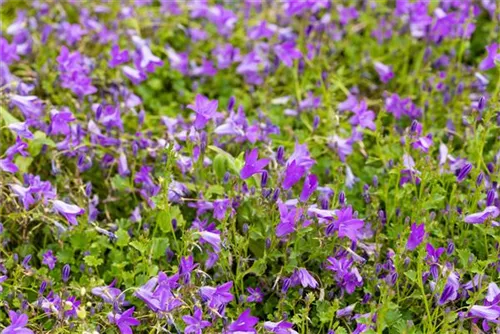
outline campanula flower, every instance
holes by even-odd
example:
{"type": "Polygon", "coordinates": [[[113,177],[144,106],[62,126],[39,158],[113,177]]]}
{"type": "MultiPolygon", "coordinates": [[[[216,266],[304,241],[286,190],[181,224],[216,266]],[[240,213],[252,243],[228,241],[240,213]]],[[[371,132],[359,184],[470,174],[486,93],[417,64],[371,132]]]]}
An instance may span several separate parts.
{"type": "Polygon", "coordinates": [[[184,331],[187,334],[187,333],[202,334],[204,328],[211,326],[211,322],[207,321],[208,320],[203,320],[203,316],[202,311],[201,309],[195,306],[193,316],[187,315],[183,316],[182,318],[183,320],[187,325],[184,331]]]}
{"type": "Polygon", "coordinates": [[[135,308],[133,307],[120,314],[118,313],[108,313],[107,317],[111,324],[116,324],[119,329],[121,334],[133,334],[131,326],[136,326],[140,324],[140,321],[133,317],[133,315],[135,308]]]}
{"type": "Polygon", "coordinates": [[[77,206],[72,204],[68,204],[59,200],[54,200],[53,203],[53,207],[54,211],[65,217],[68,222],[73,225],[77,225],[78,223],[76,219],[77,216],[82,215],[85,211],[85,210],[77,206]]]}
{"type": "Polygon", "coordinates": [[[250,334],[257,333],[255,327],[259,320],[257,317],[252,316],[249,309],[247,309],[234,321],[229,325],[225,333],[232,334],[250,334]]]}
{"type": "Polygon", "coordinates": [[[421,244],[425,237],[425,224],[423,223],[419,225],[415,224],[414,222],[411,226],[410,234],[406,245],[406,248],[411,251],[415,249],[421,244]]]}
{"type": "Polygon", "coordinates": [[[476,213],[472,214],[466,216],[464,220],[466,223],[475,224],[481,224],[483,223],[490,218],[493,219],[499,216],[500,214],[500,209],[499,209],[495,206],[488,206],[481,212],[476,213]]]}
{"type": "Polygon", "coordinates": [[[245,164],[240,172],[240,176],[242,179],[246,179],[250,177],[255,174],[262,173],[264,169],[269,163],[271,159],[262,159],[258,160],[258,151],[256,147],[254,149],[247,153],[245,157],[245,164]]]}
{"type": "Polygon", "coordinates": [[[28,323],[28,316],[25,314],[18,314],[15,312],[10,310],[9,312],[8,312],[11,323],[10,325],[6,327],[2,330],[1,334],[33,334],[35,333],[31,330],[25,327],[28,323]]]}

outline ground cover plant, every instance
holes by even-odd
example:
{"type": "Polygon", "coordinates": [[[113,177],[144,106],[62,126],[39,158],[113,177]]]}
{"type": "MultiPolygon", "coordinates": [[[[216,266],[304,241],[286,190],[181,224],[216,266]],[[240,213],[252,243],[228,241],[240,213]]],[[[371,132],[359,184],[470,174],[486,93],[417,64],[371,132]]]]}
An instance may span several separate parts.
{"type": "Polygon", "coordinates": [[[0,333],[24,333],[500,333],[500,97],[500,3],[494,0],[390,0],[186,1],[164,0],[110,1],[2,1],[1,6],[0,77],[0,333]]]}

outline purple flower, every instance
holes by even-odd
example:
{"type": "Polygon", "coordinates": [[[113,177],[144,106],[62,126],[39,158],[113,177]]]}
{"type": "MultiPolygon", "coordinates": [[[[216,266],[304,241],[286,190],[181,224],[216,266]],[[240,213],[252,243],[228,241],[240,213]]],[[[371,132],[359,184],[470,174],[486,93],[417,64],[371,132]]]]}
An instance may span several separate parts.
{"type": "Polygon", "coordinates": [[[250,177],[255,174],[262,173],[265,167],[269,164],[270,160],[268,159],[262,159],[258,160],[258,152],[257,148],[255,148],[245,155],[245,164],[240,172],[240,176],[242,179],[246,179],[250,177]]]}
{"type": "Polygon", "coordinates": [[[16,154],[18,154],[25,157],[30,155],[29,154],[26,150],[28,148],[28,144],[22,141],[20,137],[18,135],[16,138],[16,142],[5,151],[5,155],[6,155],[8,159],[12,159],[16,154]]]}
{"type": "Polygon", "coordinates": [[[215,288],[207,286],[200,288],[200,293],[203,299],[208,302],[209,307],[217,309],[221,306],[225,305],[233,300],[234,298],[230,291],[232,288],[233,284],[232,280],[228,282],[223,284],[215,288]]]}
{"type": "Polygon", "coordinates": [[[193,316],[186,315],[182,317],[183,320],[187,325],[184,331],[185,334],[191,333],[198,334],[202,334],[204,328],[211,326],[211,324],[209,321],[203,320],[203,316],[202,311],[201,309],[195,306],[193,316]]]}
{"type": "Polygon", "coordinates": [[[359,230],[364,226],[364,221],[360,219],[353,217],[353,211],[351,205],[340,210],[336,210],[335,214],[337,219],[335,220],[327,227],[326,232],[327,235],[331,235],[334,231],[338,231],[338,235],[340,238],[347,237],[353,241],[356,241],[358,238],[359,230]]]}
{"type": "Polygon", "coordinates": [[[433,143],[431,134],[428,134],[428,135],[424,137],[420,137],[415,141],[412,143],[412,147],[415,149],[421,150],[422,152],[427,153],[428,153],[429,149],[432,145],[433,143]]]}
{"type": "Polygon", "coordinates": [[[353,293],[357,287],[363,286],[363,280],[357,268],[352,268],[353,260],[347,258],[345,255],[338,258],[330,257],[328,259],[329,264],[326,268],[334,272],[335,276],[334,277],[339,287],[344,291],[344,290],[349,294],[353,293]]]}
{"type": "Polygon", "coordinates": [[[65,282],[67,282],[69,279],[71,272],[71,268],[69,264],[67,264],[63,266],[62,271],[62,280],[65,282]]]}
{"type": "Polygon", "coordinates": [[[292,67],[293,65],[293,60],[298,59],[300,59],[302,56],[301,52],[295,47],[295,42],[291,41],[288,41],[278,45],[274,46],[274,50],[278,58],[288,67],[292,67]]]}
{"type": "Polygon", "coordinates": [[[497,207],[493,206],[488,206],[481,212],[476,213],[472,214],[466,216],[464,220],[466,223],[475,224],[481,224],[483,223],[490,218],[493,219],[499,216],[500,215],[500,211],[497,207]]]}
{"type": "Polygon", "coordinates": [[[190,255],[190,256],[182,258],[181,259],[179,269],[179,274],[185,284],[186,284],[190,283],[191,273],[197,266],[194,262],[192,255],[190,255]]]}
{"type": "Polygon", "coordinates": [[[318,186],[318,179],[316,175],[312,174],[310,174],[305,178],[303,188],[300,197],[300,201],[304,202],[308,202],[307,201],[309,198],[314,192],[318,186]]]}
{"type": "Polygon", "coordinates": [[[0,159],[0,170],[6,172],[11,173],[15,173],[18,171],[18,167],[12,162],[12,158],[8,158],[4,159],[0,159]]]}
{"type": "Polygon", "coordinates": [[[500,54],[499,49],[499,44],[495,43],[492,43],[486,47],[487,55],[485,59],[483,59],[479,66],[480,71],[485,71],[495,67],[495,59],[497,59],[500,54]]]}
{"type": "Polygon", "coordinates": [[[469,315],[469,316],[493,321],[497,321],[500,317],[500,306],[496,305],[486,306],[473,305],[470,310],[469,315]]]}
{"type": "Polygon", "coordinates": [[[352,108],[354,115],[350,119],[350,123],[353,125],[358,125],[362,128],[366,128],[374,131],[376,130],[376,126],[374,122],[375,117],[375,113],[371,110],[368,109],[367,105],[365,100],[362,100],[356,107],[352,108]]]}
{"type": "Polygon", "coordinates": [[[284,180],[283,181],[282,186],[285,190],[289,189],[295,184],[299,181],[306,172],[306,168],[305,167],[300,165],[294,160],[286,167],[284,180]]]}
{"type": "Polygon", "coordinates": [[[221,241],[220,235],[219,233],[215,233],[208,231],[201,231],[200,233],[199,231],[200,237],[200,241],[203,241],[208,243],[212,246],[215,253],[219,253],[221,249],[220,247],[221,241]]]}
{"type": "Polygon", "coordinates": [[[68,136],[70,133],[70,126],[69,122],[75,121],[75,118],[68,108],[64,108],[60,111],[55,109],[51,110],[51,115],[50,134],[53,135],[62,134],[68,136]]]}
{"type": "Polygon", "coordinates": [[[293,324],[284,320],[283,320],[279,322],[272,322],[268,321],[264,323],[264,329],[272,333],[279,334],[297,334],[299,333],[292,329],[293,328],[293,324]]]}
{"type": "Polygon", "coordinates": [[[73,225],[78,225],[78,223],[76,219],[77,216],[82,214],[86,211],[85,210],[75,205],[69,204],[66,203],[59,200],[54,200],[53,203],[53,209],[58,213],[65,217],[68,222],[73,225]]]}
{"type": "Polygon", "coordinates": [[[128,66],[123,66],[122,70],[125,76],[131,80],[133,84],[137,85],[147,79],[146,74],[139,70],[135,68],[128,66]]]}
{"type": "Polygon", "coordinates": [[[12,123],[8,125],[8,128],[15,132],[17,135],[23,138],[29,139],[33,139],[34,137],[30,130],[28,125],[27,122],[20,122],[18,123],[12,123]]]}
{"type": "Polygon", "coordinates": [[[10,44],[8,42],[5,38],[1,37],[0,40],[0,59],[7,64],[10,64],[14,62],[19,60],[19,57],[16,51],[16,46],[14,42],[10,44]]]}
{"type": "Polygon", "coordinates": [[[425,224],[423,223],[419,225],[418,226],[415,222],[411,225],[411,229],[409,237],[407,242],[406,247],[408,250],[412,251],[418,247],[422,242],[424,240],[425,234],[425,224]]]}
{"type": "Polygon", "coordinates": [[[42,263],[48,266],[50,270],[53,270],[57,261],[57,257],[54,255],[52,250],[49,250],[43,254],[43,258],[42,263]]]}
{"type": "Polygon", "coordinates": [[[468,163],[466,163],[458,170],[457,175],[457,182],[462,182],[468,175],[471,172],[472,168],[472,164],[468,163]]]}
{"type": "Polygon", "coordinates": [[[458,275],[455,273],[451,273],[448,277],[447,282],[439,299],[438,302],[439,305],[443,305],[450,301],[453,301],[457,299],[458,295],[458,290],[460,285],[458,279],[458,275]]]}
{"type": "Polygon", "coordinates": [[[121,314],[115,313],[108,313],[107,317],[110,323],[117,325],[119,329],[121,334],[133,334],[132,330],[130,326],[137,326],[141,322],[132,316],[135,309],[133,306],[121,314]]]}
{"type": "Polygon", "coordinates": [[[246,334],[257,333],[254,327],[258,323],[259,319],[251,315],[250,309],[246,309],[238,318],[238,319],[233,322],[228,326],[227,333],[236,334],[246,334]]]}
{"type": "Polygon", "coordinates": [[[292,285],[293,286],[295,286],[299,284],[303,286],[301,287],[307,288],[305,287],[310,287],[314,289],[318,287],[318,282],[309,273],[305,268],[301,268],[296,270],[295,270],[291,277],[292,285]]]}
{"type": "Polygon", "coordinates": [[[120,289],[112,287],[113,283],[109,286],[96,287],[91,290],[91,292],[93,295],[101,297],[105,303],[121,305],[124,304],[125,300],[125,296],[120,289]]]}
{"type": "Polygon", "coordinates": [[[35,333],[31,330],[25,327],[28,323],[28,316],[25,314],[17,314],[17,313],[13,311],[9,311],[9,316],[11,323],[11,324],[3,329],[2,334],[31,334],[35,333]]]}
{"type": "Polygon", "coordinates": [[[294,205],[290,210],[287,205],[283,203],[279,203],[278,205],[280,216],[280,222],[276,228],[276,236],[280,238],[294,232],[295,230],[296,221],[300,220],[302,216],[302,209],[296,208],[294,205]]]}
{"type": "Polygon", "coordinates": [[[496,283],[495,282],[491,282],[490,284],[489,282],[487,294],[485,299],[487,303],[492,304],[490,305],[497,304],[500,302],[500,289],[496,283]]]}
{"type": "Polygon", "coordinates": [[[259,303],[263,301],[263,294],[260,288],[258,287],[255,288],[249,287],[248,286],[247,291],[250,295],[247,298],[247,302],[254,302],[259,303]]]}
{"type": "Polygon", "coordinates": [[[199,130],[205,127],[209,120],[218,118],[221,115],[217,112],[218,104],[218,100],[210,100],[206,97],[200,94],[198,94],[195,99],[194,105],[190,104],[186,107],[192,110],[196,113],[196,117],[194,123],[195,128],[199,130]]]}
{"type": "Polygon", "coordinates": [[[387,83],[394,77],[394,73],[392,71],[391,67],[384,64],[380,62],[374,62],[374,67],[378,74],[380,79],[383,83],[387,83]]]}
{"type": "Polygon", "coordinates": [[[125,63],[129,61],[129,55],[128,50],[124,50],[120,51],[120,49],[118,45],[114,45],[111,50],[110,55],[111,55],[111,59],[109,62],[109,67],[114,68],[121,64],[125,63]]]}

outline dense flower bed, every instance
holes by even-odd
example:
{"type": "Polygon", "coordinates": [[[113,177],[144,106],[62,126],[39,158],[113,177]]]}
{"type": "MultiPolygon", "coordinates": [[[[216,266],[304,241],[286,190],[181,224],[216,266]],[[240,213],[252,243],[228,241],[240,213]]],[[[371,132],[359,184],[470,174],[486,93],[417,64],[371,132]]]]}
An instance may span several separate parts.
{"type": "Polygon", "coordinates": [[[500,5],[496,0],[296,1],[181,1],[169,0],[105,1],[51,0],[23,2],[5,0],[1,2],[0,71],[0,333],[280,333],[441,333],[500,332],[500,192],[500,5]]]}

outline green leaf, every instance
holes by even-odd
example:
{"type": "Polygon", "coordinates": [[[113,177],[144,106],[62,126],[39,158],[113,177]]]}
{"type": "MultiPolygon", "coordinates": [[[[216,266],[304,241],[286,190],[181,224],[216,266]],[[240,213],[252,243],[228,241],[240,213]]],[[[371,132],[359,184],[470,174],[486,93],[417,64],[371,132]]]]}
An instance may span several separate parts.
{"type": "Polygon", "coordinates": [[[56,147],[56,144],[49,138],[47,138],[46,134],[40,131],[36,131],[34,134],[34,139],[29,143],[29,147],[28,149],[32,157],[38,156],[41,151],[44,145],[46,145],[50,147],[56,147]]]}
{"type": "Polygon", "coordinates": [[[15,165],[19,168],[19,172],[22,173],[27,173],[30,166],[33,161],[33,157],[29,157],[17,156],[14,161],[15,165]]]}
{"type": "Polygon", "coordinates": [[[117,237],[116,245],[122,247],[127,246],[130,240],[130,237],[127,231],[123,229],[120,229],[115,233],[117,237]]]}
{"type": "Polygon", "coordinates": [[[89,266],[93,267],[101,265],[103,263],[103,259],[102,258],[98,258],[94,256],[90,255],[85,257],[84,258],[84,262],[89,266]]]}
{"type": "Polygon", "coordinates": [[[411,282],[416,282],[416,277],[417,275],[415,271],[413,270],[407,270],[409,271],[405,271],[404,274],[411,282]]]}
{"type": "Polygon", "coordinates": [[[223,195],[225,192],[225,190],[223,186],[219,185],[213,185],[209,187],[205,193],[205,196],[209,199],[210,199],[212,194],[223,195]]]}
{"type": "Polygon", "coordinates": [[[4,122],[7,126],[8,125],[15,123],[19,123],[20,121],[15,117],[10,114],[7,110],[0,106],[0,117],[4,122]]]}
{"type": "Polygon", "coordinates": [[[153,238],[152,245],[152,257],[155,259],[159,259],[165,256],[165,254],[166,250],[169,245],[169,239],[167,238],[153,238]]]}
{"type": "Polygon", "coordinates": [[[119,191],[128,191],[132,188],[129,182],[129,180],[130,179],[121,177],[119,174],[116,174],[115,176],[111,178],[111,184],[113,188],[119,191]]]}
{"type": "Polygon", "coordinates": [[[164,233],[172,232],[172,220],[175,219],[177,220],[177,226],[182,227],[186,223],[178,206],[172,206],[167,209],[159,212],[156,218],[156,222],[160,228],[164,233]]]}
{"type": "Polygon", "coordinates": [[[128,244],[138,251],[142,254],[147,250],[147,246],[142,242],[138,241],[133,241],[128,244]]]}
{"type": "Polygon", "coordinates": [[[224,155],[220,154],[217,154],[213,160],[213,164],[212,164],[214,172],[219,179],[222,179],[227,169],[226,164],[227,166],[227,159],[224,155]]]}

